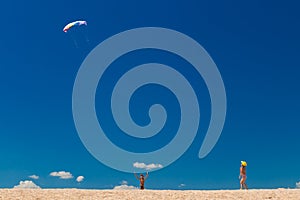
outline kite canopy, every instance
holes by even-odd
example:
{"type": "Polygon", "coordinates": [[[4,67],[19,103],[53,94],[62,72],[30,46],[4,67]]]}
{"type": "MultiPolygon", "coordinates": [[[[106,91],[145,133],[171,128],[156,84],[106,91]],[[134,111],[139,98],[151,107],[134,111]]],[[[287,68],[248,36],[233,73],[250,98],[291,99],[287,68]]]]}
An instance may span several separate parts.
{"type": "Polygon", "coordinates": [[[241,161],[241,165],[245,167],[247,166],[247,162],[245,161],[241,161]]]}
{"type": "Polygon", "coordinates": [[[87,22],[85,21],[75,21],[73,22],[72,22],[66,25],[63,29],[64,32],[66,32],[71,28],[75,26],[87,25],[87,22]]]}

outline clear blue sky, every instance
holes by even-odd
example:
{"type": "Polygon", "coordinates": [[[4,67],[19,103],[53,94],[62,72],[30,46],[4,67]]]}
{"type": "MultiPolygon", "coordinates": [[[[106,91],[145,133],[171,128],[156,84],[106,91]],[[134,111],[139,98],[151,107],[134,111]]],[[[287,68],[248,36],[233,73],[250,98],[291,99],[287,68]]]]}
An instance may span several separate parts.
{"type": "MultiPolygon", "coordinates": [[[[77,72],[85,56],[102,41],[115,34],[129,29],[148,26],[163,27],[179,31],[193,38],[207,50],[217,65],[224,82],[227,98],[227,113],[225,125],[221,137],[212,152],[202,160],[197,157],[210,114],[206,90],[197,94],[205,99],[201,109],[203,122],[195,141],[184,155],[171,165],[150,174],[145,187],[153,189],[178,189],[180,184],[186,185],[180,189],[222,189],[239,187],[238,179],[240,160],[248,160],[248,184],[250,188],[262,188],[295,187],[295,183],[300,180],[299,144],[300,140],[299,116],[300,110],[300,86],[299,82],[300,70],[300,42],[299,3],[295,1],[253,1],[249,2],[233,1],[157,1],[56,1],[32,1],[5,1],[1,3],[0,60],[0,111],[0,187],[12,187],[22,180],[30,180],[29,175],[39,175],[39,179],[33,181],[41,187],[111,188],[125,180],[129,185],[138,186],[133,174],[116,171],[104,165],[94,158],[86,149],[79,138],[74,124],[72,112],[72,91],[77,72]],[[70,36],[61,31],[65,24],[76,19],[84,19],[88,21],[88,32],[89,43],[82,47],[76,48],[70,36]],[[54,171],[66,171],[72,173],[75,178],[80,175],[86,178],[79,184],[73,179],[62,180],[48,175],[54,171]]],[[[176,103],[173,96],[169,93],[161,97],[159,101],[176,103]]],[[[137,58],[129,57],[126,63],[136,59],[142,63],[145,58],[139,54],[137,58]]],[[[168,125],[176,128],[177,116],[171,118],[168,125]]],[[[166,141],[159,141],[154,143],[162,147],[166,141]]],[[[136,151],[144,151],[137,144],[136,151]]],[[[139,107],[132,109],[138,115],[139,107]]],[[[154,56],[164,59],[156,54],[160,52],[154,52],[154,56]]],[[[104,125],[109,129],[113,124],[104,125]]]]}

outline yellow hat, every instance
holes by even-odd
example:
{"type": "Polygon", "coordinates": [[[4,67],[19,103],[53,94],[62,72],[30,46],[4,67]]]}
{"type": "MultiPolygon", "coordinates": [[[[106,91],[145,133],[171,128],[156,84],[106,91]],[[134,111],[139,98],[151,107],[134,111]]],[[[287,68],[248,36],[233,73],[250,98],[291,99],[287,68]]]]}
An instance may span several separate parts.
{"type": "Polygon", "coordinates": [[[246,167],[247,166],[247,162],[245,161],[241,161],[242,166],[246,167]]]}

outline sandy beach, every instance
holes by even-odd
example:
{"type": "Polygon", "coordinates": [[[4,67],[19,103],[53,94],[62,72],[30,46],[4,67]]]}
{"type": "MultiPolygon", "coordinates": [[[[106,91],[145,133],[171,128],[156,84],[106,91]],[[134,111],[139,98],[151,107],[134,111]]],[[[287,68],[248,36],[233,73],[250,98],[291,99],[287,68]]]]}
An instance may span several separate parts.
{"type": "Polygon", "coordinates": [[[220,199],[224,200],[244,199],[255,200],[272,199],[272,200],[276,199],[300,200],[300,189],[273,189],[267,190],[265,189],[261,190],[259,189],[243,190],[186,190],[182,191],[178,190],[146,190],[142,191],[138,190],[95,190],[73,189],[0,189],[0,199],[3,200],[70,200],[96,200],[100,199],[115,200],[132,200],[136,199],[143,200],[173,200],[177,199],[202,200],[220,199]]]}

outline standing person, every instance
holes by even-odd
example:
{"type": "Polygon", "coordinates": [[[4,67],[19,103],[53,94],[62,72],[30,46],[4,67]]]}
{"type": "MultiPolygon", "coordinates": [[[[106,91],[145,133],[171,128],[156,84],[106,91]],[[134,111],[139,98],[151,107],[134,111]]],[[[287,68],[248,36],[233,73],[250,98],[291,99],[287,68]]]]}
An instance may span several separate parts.
{"type": "Polygon", "coordinates": [[[240,174],[239,176],[240,180],[240,187],[241,191],[243,189],[248,189],[248,187],[246,183],[245,182],[247,177],[246,174],[246,170],[247,162],[245,161],[241,161],[240,174]]]}
{"type": "Polygon", "coordinates": [[[142,175],[141,173],[139,178],[136,173],[134,173],[135,177],[140,181],[140,189],[143,190],[144,189],[144,185],[145,181],[148,177],[149,175],[147,171],[145,178],[143,174],[142,175]]]}

